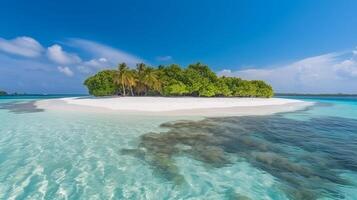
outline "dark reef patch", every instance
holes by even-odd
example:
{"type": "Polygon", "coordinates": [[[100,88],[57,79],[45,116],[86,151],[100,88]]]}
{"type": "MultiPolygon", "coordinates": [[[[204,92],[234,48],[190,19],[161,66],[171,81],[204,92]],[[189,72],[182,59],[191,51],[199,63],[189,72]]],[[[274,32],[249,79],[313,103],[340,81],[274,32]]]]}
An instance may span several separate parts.
{"type": "Polygon", "coordinates": [[[270,174],[279,180],[281,189],[286,192],[287,196],[292,199],[316,199],[320,197],[344,198],[337,189],[335,185],[350,185],[350,182],[340,177],[337,170],[348,170],[357,171],[357,120],[336,117],[316,118],[306,121],[287,119],[280,115],[271,116],[238,117],[218,118],[209,118],[199,121],[180,121],[162,124],[161,127],[167,128],[166,132],[148,133],[142,136],[137,149],[124,149],[121,153],[132,155],[145,161],[152,167],[155,173],[168,180],[172,181],[176,184],[181,184],[185,182],[173,158],[177,156],[188,156],[202,162],[208,167],[224,167],[233,163],[233,156],[243,159],[253,166],[270,174]]]}
{"type": "Polygon", "coordinates": [[[0,109],[9,110],[9,112],[15,113],[17,114],[30,113],[43,112],[44,110],[45,109],[40,109],[35,105],[35,101],[32,101],[28,102],[16,102],[4,103],[0,104],[0,109]]]}

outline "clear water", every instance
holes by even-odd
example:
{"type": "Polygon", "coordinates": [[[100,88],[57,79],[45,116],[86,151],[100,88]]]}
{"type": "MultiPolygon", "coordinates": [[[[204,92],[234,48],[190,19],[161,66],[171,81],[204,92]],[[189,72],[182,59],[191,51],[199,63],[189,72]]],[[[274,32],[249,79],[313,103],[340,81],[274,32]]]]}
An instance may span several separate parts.
{"type": "Polygon", "coordinates": [[[303,111],[266,116],[215,118],[201,119],[195,118],[183,119],[172,117],[156,117],[122,116],[118,114],[101,114],[37,110],[30,102],[42,97],[20,98],[0,98],[0,157],[0,199],[357,199],[357,98],[317,98],[304,97],[305,100],[318,102],[315,106],[303,111]]]}

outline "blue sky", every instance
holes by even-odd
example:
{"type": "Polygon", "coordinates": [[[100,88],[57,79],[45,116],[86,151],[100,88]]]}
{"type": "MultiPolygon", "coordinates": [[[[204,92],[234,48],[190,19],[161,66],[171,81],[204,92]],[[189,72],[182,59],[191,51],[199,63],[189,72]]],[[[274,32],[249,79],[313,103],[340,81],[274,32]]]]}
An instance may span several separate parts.
{"type": "Polygon", "coordinates": [[[26,1],[6,0],[1,2],[0,11],[0,88],[12,92],[43,93],[87,93],[82,84],[85,77],[97,71],[123,61],[133,65],[137,62],[145,62],[153,65],[175,63],[183,65],[199,61],[208,64],[219,74],[231,76],[239,76],[249,79],[262,79],[271,83],[278,92],[335,93],[333,92],[357,93],[357,1],[349,0],[340,1],[334,0],[304,0],[286,1],[280,0],[242,1],[234,0],[216,1],[212,0],[198,1],[187,0],[125,1],[35,1],[26,1]]]}

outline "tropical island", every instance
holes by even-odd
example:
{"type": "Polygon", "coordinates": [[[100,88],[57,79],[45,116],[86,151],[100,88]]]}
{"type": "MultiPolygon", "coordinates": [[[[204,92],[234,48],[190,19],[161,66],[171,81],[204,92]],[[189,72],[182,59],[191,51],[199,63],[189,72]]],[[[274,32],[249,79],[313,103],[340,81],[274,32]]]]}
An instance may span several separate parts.
{"type": "Polygon", "coordinates": [[[312,104],[297,100],[277,98],[271,98],[274,94],[273,89],[270,85],[260,80],[245,80],[235,77],[230,77],[218,76],[206,65],[200,63],[192,64],[184,68],[174,64],[166,66],[151,67],[141,63],[136,65],[136,68],[130,68],[124,63],[120,63],[117,69],[107,69],[99,72],[87,78],[84,83],[92,97],[82,97],[64,98],[56,100],[45,100],[36,102],[37,107],[43,109],[67,111],[80,110],[87,112],[111,112],[123,114],[150,115],[156,114],[163,115],[194,116],[232,116],[255,115],[264,115],[301,109],[312,104]]]}
{"type": "Polygon", "coordinates": [[[124,63],[120,63],[117,70],[103,70],[85,80],[83,84],[87,87],[90,94],[96,96],[111,96],[115,95],[130,96],[181,96],[204,97],[260,97],[269,98],[273,96],[273,88],[268,84],[260,80],[255,80],[249,81],[234,77],[219,77],[206,65],[200,63],[190,64],[185,69],[176,64],[172,64],[167,66],[161,65],[155,68],[142,63],[137,64],[136,69],[130,68],[124,63]]]}

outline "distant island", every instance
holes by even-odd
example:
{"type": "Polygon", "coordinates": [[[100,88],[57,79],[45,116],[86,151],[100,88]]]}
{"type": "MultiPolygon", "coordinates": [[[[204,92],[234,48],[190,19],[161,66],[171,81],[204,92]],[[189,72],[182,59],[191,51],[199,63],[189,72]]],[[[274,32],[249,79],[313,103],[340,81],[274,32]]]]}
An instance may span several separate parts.
{"type": "Polygon", "coordinates": [[[5,96],[9,94],[5,91],[1,90],[0,90],[0,96],[5,96]]]}
{"type": "Polygon", "coordinates": [[[234,77],[219,77],[206,65],[199,63],[191,64],[185,68],[180,67],[179,65],[173,64],[167,66],[161,65],[157,67],[150,67],[143,63],[136,64],[136,69],[129,68],[125,63],[120,63],[117,70],[103,70],[88,78],[84,81],[84,85],[87,87],[90,94],[96,96],[111,96],[115,95],[130,96],[183,96],[206,97],[260,97],[269,98],[274,95],[273,88],[268,84],[261,80],[253,80],[249,81],[234,77]]]}
{"type": "Polygon", "coordinates": [[[34,94],[20,93],[16,92],[12,93],[9,93],[3,90],[0,90],[0,96],[42,96],[45,94],[34,94]]]}

